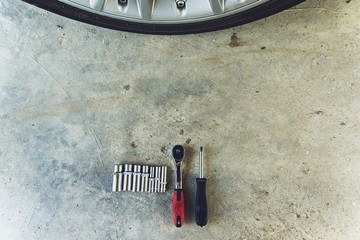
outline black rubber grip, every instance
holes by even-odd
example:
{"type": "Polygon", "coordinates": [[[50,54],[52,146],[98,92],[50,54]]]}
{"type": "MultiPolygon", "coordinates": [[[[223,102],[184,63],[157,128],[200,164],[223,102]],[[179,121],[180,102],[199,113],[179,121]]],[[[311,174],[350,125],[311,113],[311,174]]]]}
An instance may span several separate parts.
{"type": "Polygon", "coordinates": [[[196,197],[195,202],[195,212],[196,224],[202,227],[206,225],[207,224],[208,216],[207,202],[206,195],[206,179],[204,178],[198,178],[196,179],[197,185],[196,197]]]}

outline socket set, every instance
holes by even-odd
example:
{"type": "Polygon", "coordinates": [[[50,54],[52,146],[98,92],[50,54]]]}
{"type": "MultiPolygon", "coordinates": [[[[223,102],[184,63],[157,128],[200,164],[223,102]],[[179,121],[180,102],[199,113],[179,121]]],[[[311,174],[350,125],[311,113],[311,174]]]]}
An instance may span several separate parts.
{"type": "Polygon", "coordinates": [[[116,164],[114,167],[112,192],[117,192],[123,191],[142,192],[166,192],[166,184],[167,166],[153,166],[130,164],[116,164]]]}

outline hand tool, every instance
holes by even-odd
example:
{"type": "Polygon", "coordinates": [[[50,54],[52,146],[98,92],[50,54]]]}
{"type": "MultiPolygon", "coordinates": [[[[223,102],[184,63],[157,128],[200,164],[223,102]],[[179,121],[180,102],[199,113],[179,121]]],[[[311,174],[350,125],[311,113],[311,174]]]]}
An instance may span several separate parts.
{"type": "Polygon", "coordinates": [[[206,188],[206,179],[204,176],[204,151],[203,147],[200,147],[199,156],[199,162],[200,174],[199,178],[196,178],[197,187],[195,203],[195,216],[197,225],[201,226],[202,227],[206,225],[207,223],[208,212],[207,209],[206,188]]]}
{"type": "Polygon", "coordinates": [[[185,149],[180,145],[176,145],[172,150],[172,154],[174,161],[176,169],[176,178],[175,187],[172,200],[172,212],[174,225],[177,227],[181,227],[183,225],[184,221],[185,214],[184,207],[184,193],[182,187],[182,172],[181,165],[182,167],[182,162],[185,156],[185,149]]]}

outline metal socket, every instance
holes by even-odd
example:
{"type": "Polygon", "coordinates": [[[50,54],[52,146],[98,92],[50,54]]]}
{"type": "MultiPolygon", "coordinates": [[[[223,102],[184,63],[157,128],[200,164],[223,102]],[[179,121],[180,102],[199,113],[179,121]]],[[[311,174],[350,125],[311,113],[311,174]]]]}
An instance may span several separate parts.
{"type": "Polygon", "coordinates": [[[166,182],[167,168],[166,166],[162,166],[161,169],[162,172],[161,177],[161,192],[165,192],[166,190],[166,182]]]}
{"type": "Polygon", "coordinates": [[[127,164],[125,164],[124,167],[124,171],[123,176],[124,174],[123,185],[123,191],[127,191],[131,189],[131,174],[132,176],[131,169],[131,165],[127,164]]]}
{"type": "Polygon", "coordinates": [[[127,191],[131,191],[132,190],[133,174],[133,165],[131,164],[129,164],[129,171],[127,175],[128,175],[127,191]]]}
{"type": "Polygon", "coordinates": [[[118,181],[117,187],[117,191],[122,191],[123,177],[123,165],[119,165],[118,170],[118,177],[117,181],[118,181]]]}
{"type": "Polygon", "coordinates": [[[138,190],[140,187],[140,179],[141,171],[140,173],[141,166],[139,165],[134,165],[133,168],[133,173],[132,190],[133,192],[140,191],[138,190]]]}
{"type": "Polygon", "coordinates": [[[149,167],[147,166],[143,166],[142,176],[142,180],[141,191],[144,192],[148,192],[148,188],[149,182],[148,184],[149,174],[149,167]]]}
{"type": "Polygon", "coordinates": [[[154,192],[154,188],[155,188],[154,186],[155,182],[154,184],[155,171],[155,167],[153,166],[151,166],[150,169],[149,184],[149,192],[154,192]]]}
{"type": "Polygon", "coordinates": [[[116,164],[114,167],[113,180],[112,191],[115,192],[117,191],[118,187],[118,183],[119,173],[118,175],[119,169],[119,165],[116,164]]]}
{"type": "Polygon", "coordinates": [[[157,168],[158,175],[157,180],[157,186],[158,192],[161,192],[161,186],[162,172],[162,168],[163,167],[159,166],[157,168]]]}

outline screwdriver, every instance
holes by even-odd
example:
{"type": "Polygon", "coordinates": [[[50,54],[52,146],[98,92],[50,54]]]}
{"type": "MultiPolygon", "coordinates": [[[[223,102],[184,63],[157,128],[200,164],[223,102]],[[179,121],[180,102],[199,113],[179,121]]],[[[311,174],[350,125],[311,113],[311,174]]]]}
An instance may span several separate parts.
{"type": "Polygon", "coordinates": [[[195,202],[195,212],[196,224],[202,227],[206,225],[207,223],[208,211],[207,207],[206,192],[206,178],[204,178],[204,150],[202,146],[201,145],[199,152],[199,160],[200,174],[199,178],[196,178],[197,188],[195,202]]]}
{"type": "Polygon", "coordinates": [[[175,145],[172,151],[172,154],[174,161],[176,169],[176,178],[175,187],[172,200],[172,212],[174,225],[177,227],[181,227],[183,225],[185,216],[184,205],[184,193],[182,187],[182,169],[181,171],[182,162],[185,156],[185,149],[180,145],[175,145]]]}

